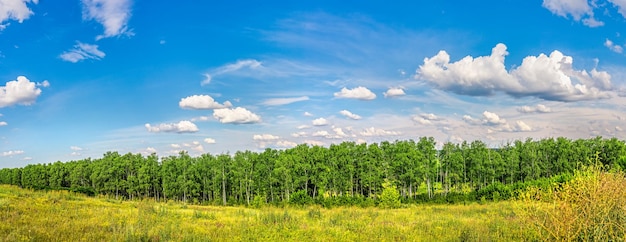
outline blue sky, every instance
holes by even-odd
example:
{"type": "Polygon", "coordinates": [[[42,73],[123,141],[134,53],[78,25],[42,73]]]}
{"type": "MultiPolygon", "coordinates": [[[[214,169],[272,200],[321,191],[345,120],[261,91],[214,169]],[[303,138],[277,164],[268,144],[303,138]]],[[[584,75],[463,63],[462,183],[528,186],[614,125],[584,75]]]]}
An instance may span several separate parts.
{"type": "Polygon", "coordinates": [[[89,0],[38,1],[34,0],[0,0],[0,167],[17,167],[32,163],[43,163],[101,157],[107,150],[168,156],[186,149],[191,155],[292,147],[297,144],[328,145],[344,141],[371,142],[432,136],[439,143],[481,139],[495,148],[516,139],[564,136],[574,139],[598,136],[624,138],[626,134],[626,59],[625,52],[626,2],[615,0],[475,1],[471,3],[455,1],[369,1],[357,3],[339,3],[335,1],[256,2],[89,0]]]}

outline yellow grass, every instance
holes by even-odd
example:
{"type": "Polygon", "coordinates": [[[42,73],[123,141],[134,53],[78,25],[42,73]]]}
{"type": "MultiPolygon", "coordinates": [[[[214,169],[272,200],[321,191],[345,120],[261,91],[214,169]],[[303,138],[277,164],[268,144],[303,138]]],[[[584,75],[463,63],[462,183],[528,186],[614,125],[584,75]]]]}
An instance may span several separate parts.
{"type": "Polygon", "coordinates": [[[399,209],[361,208],[349,207],[328,209],[312,206],[304,208],[284,208],[268,207],[260,208],[199,206],[176,203],[156,203],[152,201],[121,201],[103,198],[92,198],[64,191],[33,191],[2,185],[0,189],[0,241],[511,241],[536,240],[538,235],[529,231],[515,212],[521,204],[514,202],[501,202],[482,205],[415,205],[399,209]]]}

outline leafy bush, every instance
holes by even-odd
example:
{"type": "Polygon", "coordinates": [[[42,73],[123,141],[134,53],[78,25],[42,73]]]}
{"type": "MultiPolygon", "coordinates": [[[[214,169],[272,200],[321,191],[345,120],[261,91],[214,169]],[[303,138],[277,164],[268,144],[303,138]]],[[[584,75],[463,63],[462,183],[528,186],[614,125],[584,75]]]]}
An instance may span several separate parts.
{"type": "Polygon", "coordinates": [[[296,192],[291,194],[289,202],[290,204],[299,205],[307,205],[312,203],[313,201],[313,199],[307,194],[306,190],[300,190],[296,192]]]}
{"type": "Polygon", "coordinates": [[[381,185],[383,185],[383,189],[382,193],[380,197],[380,201],[379,205],[384,208],[396,208],[400,207],[401,204],[400,199],[400,195],[398,191],[395,186],[390,183],[392,182],[386,181],[381,185]]]}

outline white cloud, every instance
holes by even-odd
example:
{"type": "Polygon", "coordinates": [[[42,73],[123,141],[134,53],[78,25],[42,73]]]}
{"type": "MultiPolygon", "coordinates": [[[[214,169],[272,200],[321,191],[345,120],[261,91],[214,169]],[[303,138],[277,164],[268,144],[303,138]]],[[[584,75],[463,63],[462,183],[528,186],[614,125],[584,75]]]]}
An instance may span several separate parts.
{"type": "Polygon", "coordinates": [[[324,126],[329,124],[327,120],[324,118],[320,118],[313,120],[312,123],[314,126],[324,126]]]}
{"type": "Polygon", "coordinates": [[[547,113],[552,112],[551,108],[541,104],[539,104],[533,107],[529,106],[523,106],[518,108],[517,110],[522,113],[536,113],[534,112],[541,113],[547,113]]]}
{"type": "Polygon", "coordinates": [[[244,124],[257,123],[261,121],[261,118],[257,115],[244,108],[238,107],[237,108],[231,109],[227,108],[223,109],[215,109],[213,112],[213,117],[217,119],[222,123],[244,124]]]}
{"type": "Polygon", "coordinates": [[[201,83],[202,86],[207,85],[211,82],[214,77],[238,71],[245,68],[254,69],[252,70],[262,68],[262,63],[256,60],[252,59],[246,59],[244,60],[239,60],[234,63],[224,65],[215,69],[210,72],[205,74],[205,79],[201,83]]]}
{"type": "Polygon", "coordinates": [[[276,142],[276,144],[278,147],[291,148],[297,146],[297,143],[289,141],[283,140],[279,140],[281,141],[276,142]]]}
{"type": "Polygon", "coordinates": [[[26,5],[32,2],[32,3],[37,4],[39,0],[0,0],[0,31],[4,29],[8,24],[2,24],[8,20],[14,20],[20,23],[29,18],[33,13],[31,9],[26,5]]]}
{"type": "Polygon", "coordinates": [[[34,159],[31,157],[24,157],[22,160],[28,161],[34,159]]]}
{"type": "Polygon", "coordinates": [[[333,128],[334,133],[335,131],[336,136],[342,137],[346,137],[348,135],[346,134],[345,133],[342,128],[336,127],[337,128],[333,128]]]}
{"type": "Polygon", "coordinates": [[[481,123],[481,121],[472,117],[468,115],[464,115],[462,119],[466,122],[473,125],[477,125],[481,123]]]}
{"type": "Polygon", "coordinates": [[[145,150],[146,153],[149,154],[157,153],[157,150],[155,148],[151,147],[147,147],[145,150]]]}
{"type": "Polygon", "coordinates": [[[83,149],[83,148],[76,146],[70,146],[70,149],[73,151],[82,151],[83,149]]]}
{"type": "Polygon", "coordinates": [[[295,133],[292,133],[291,136],[296,138],[301,137],[307,137],[307,133],[305,132],[299,132],[295,133]]]}
{"type": "Polygon", "coordinates": [[[311,127],[307,125],[306,125],[301,125],[296,128],[298,129],[306,129],[311,127]]]}
{"type": "Polygon", "coordinates": [[[324,146],[325,144],[324,142],[313,140],[305,140],[304,143],[314,146],[324,146]]]}
{"type": "Polygon", "coordinates": [[[192,122],[201,121],[207,121],[211,118],[208,116],[199,116],[201,117],[192,118],[191,120],[192,122]]]}
{"type": "Polygon", "coordinates": [[[201,83],[202,86],[210,84],[211,80],[212,80],[212,76],[210,74],[206,73],[205,72],[204,77],[205,77],[203,81],[201,83]]]}
{"type": "Polygon", "coordinates": [[[187,109],[205,110],[210,109],[219,109],[232,107],[232,104],[228,101],[226,101],[222,104],[220,104],[214,100],[211,96],[207,95],[193,95],[188,97],[180,99],[179,106],[180,108],[187,109]]]}
{"type": "Polygon", "coordinates": [[[271,106],[275,106],[291,104],[291,103],[309,100],[309,97],[307,96],[301,96],[303,97],[285,98],[276,98],[268,99],[266,100],[261,103],[262,105],[271,106]]]}
{"type": "Polygon", "coordinates": [[[159,132],[164,132],[187,133],[191,133],[198,132],[199,130],[195,124],[189,121],[185,120],[184,120],[177,123],[163,123],[156,126],[153,126],[148,123],[145,124],[146,129],[150,132],[158,133],[159,132]]]}
{"type": "Polygon", "coordinates": [[[281,138],[279,136],[275,136],[270,134],[262,134],[260,135],[253,135],[253,140],[258,141],[268,141],[277,140],[281,138]]]}
{"type": "Polygon", "coordinates": [[[90,59],[99,60],[105,57],[106,54],[98,49],[98,45],[94,45],[82,43],[77,41],[77,44],[71,49],[60,54],[59,57],[65,61],[76,63],[83,60],[90,59]]]}
{"type": "Polygon", "coordinates": [[[401,134],[400,132],[392,131],[388,131],[383,129],[371,127],[365,129],[361,132],[359,133],[363,136],[396,136],[401,134]]]}
{"type": "Polygon", "coordinates": [[[23,105],[29,105],[33,104],[41,93],[41,89],[37,88],[37,84],[29,80],[23,76],[18,76],[16,80],[11,81],[7,82],[5,86],[0,86],[0,108],[14,105],[18,104],[23,105]]]}
{"type": "Polygon", "coordinates": [[[586,25],[590,27],[598,27],[604,25],[604,23],[594,18],[593,10],[592,6],[588,4],[587,0],[543,0],[543,7],[551,11],[552,13],[562,17],[567,18],[570,16],[576,21],[581,21],[586,25]]]}
{"type": "Polygon", "coordinates": [[[0,126],[6,126],[9,124],[7,122],[3,121],[1,121],[0,124],[0,126]]]}
{"type": "Polygon", "coordinates": [[[406,95],[406,94],[402,88],[390,88],[385,92],[383,93],[385,98],[389,97],[391,98],[394,97],[402,96],[406,95]]]}
{"type": "Polygon", "coordinates": [[[372,100],[376,98],[376,96],[373,92],[366,88],[361,86],[360,86],[353,89],[342,88],[340,92],[338,92],[334,93],[334,96],[338,98],[358,99],[361,100],[372,100]]]}
{"type": "Polygon", "coordinates": [[[516,130],[519,131],[532,131],[532,128],[524,122],[522,121],[516,121],[516,130]]]}
{"type": "Polygon", "coordinates": [[[317,137],[326,137],[330,136],[330,133],[328,131],[322,130],[320,131],[314,132],[312,135],[312,136],[317,137]]]}
{"type": "Polygon", "coordinates": [[[170,148],[171,147],[175,149],[178,149],[182,147],[178,144],[170,144],[170,148]]]}
{"type": "Polygon", "coordinates": [[[612,51],[618,53],[622,53],[623,51],[623,47],[619,45],[615,45],[611,40],[607,39],[606,40],[604,44],[604,45],[612,51]]]}
{"type": "Polygon", "coordinates": [[[304,112],[303,115],[308,117],[312,117],[314,115],[308,112],[304,112]]]}
{"type": "Polygon", "coordinates": [[[2,153],[2,155],[3,157],[19,155],[24,154],[24,151],[22,150],[12,150],[10,151],[6,151],[2,153]]]}
{"type": "Polygon", "coordinates": [[[347,110],[341,110],[343,111],[338,112],[342,115],[351,119],[356,120],[360,120],[362,117],[347,110]]]}
{"type": "Polygon", "coordinates": [[[422,113],[424,114],[419,115],[423,118],[427,120],[431,120],[435,121],[440,119],[439,117],[432,113],[422,113]]]}
{"type": "Polygon", "coordinates": [[[216,142],[216,140],[212,138],[205,138],[204,141],[205,143],[210,144],[215,144],[216,142]]]}
{"type": "Polygon", "coordinates": [[[425,125],[429,125],[433,123],[431,121],[426,119],[422,117],[416,116],[415,116],[411,119],[414,121],[420,124],[425,125]]]}
{"type": "Polygon", "coordinates": [[[484,118],[483,123],[490,125],[496,125],[505,124],[506,122],[506,120],[505,119],[501,119],[497,114],[491,112],[485,111],[483,112],[483,116],[484,118]]]}
{"type": "Polygon", "coordinates": [[[431,58],[424,58],[424,64],[417,69],[415,78],[425,80],[440,89],[450,91],[458,94],[480,96],[487,96],[492,95],[496,92],[504,92],[515,97],[534,96],[547,100],[570,101],[597,99],[610,97],[607,91],[611,89],[611,76],[606,72],[593,69],[589,72],[584,70],[576,70],[572,68],[573,58],[564,55],[556,49],[549,55],[529,56],[525,58],[520,66],[510,71],[506,70],[504,63],[505,57],[508,53],[504,44],[498,44],[493,48],[490,56],[473,57],[468,56],[456,62],[450,62],[450,56],[443,50],[431,58]]]}
{"type": "Polygon", "coordinates": [[[132,32],[128,28],[127,24],[131,16],[131,10],[132,0],[82,0],[83,6],[83,19],[88,20],[94,20],[103,25],[104,29],[104,34],[98,36],[97,39],[112,37],[124,34],[132,35],[132,32]]]}

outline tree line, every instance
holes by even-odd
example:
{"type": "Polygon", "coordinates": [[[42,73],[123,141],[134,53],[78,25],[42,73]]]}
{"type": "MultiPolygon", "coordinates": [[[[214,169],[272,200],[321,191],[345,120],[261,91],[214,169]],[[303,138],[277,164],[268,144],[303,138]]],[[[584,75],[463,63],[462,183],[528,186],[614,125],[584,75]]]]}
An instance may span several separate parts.
{"type": "Polygon", "coordinates": [[[74,161],[45,164],[30,164],[21,168],[5,168],[0,170],[0,183],[35,189],[64,189],[91,194],[100,194],[117,198],[136,199],[174,200],[205,204],[233,204],[307,202],[350,204],[376,201],[383,190],[383,185],[392,184],[398,191],[403,201],[423,201],[495,190],[501,192],[509,187],[571,173],[580,167],[599,163],[606,167],[618,169],[626,168],[626,144],[617,138],[605,139],[599,137],[588,139],[547,138],[539,140],[530,139],[513,141],[498,148],[490,148],[482,141],[456,143],[446,142],[438,150],[433,137],[422,137],[417,140],[386,141],[371,144],[346,142],[325,147],[302,144],[290,149],[280,150],[268,148],[261,152],[239,151],[233,154],[204,154],[193,158],[184,151],[175,156],[159,157],[155,154],[144,156],[140,154],[108,152],[98,159],[88,158],[74,161]]]}

